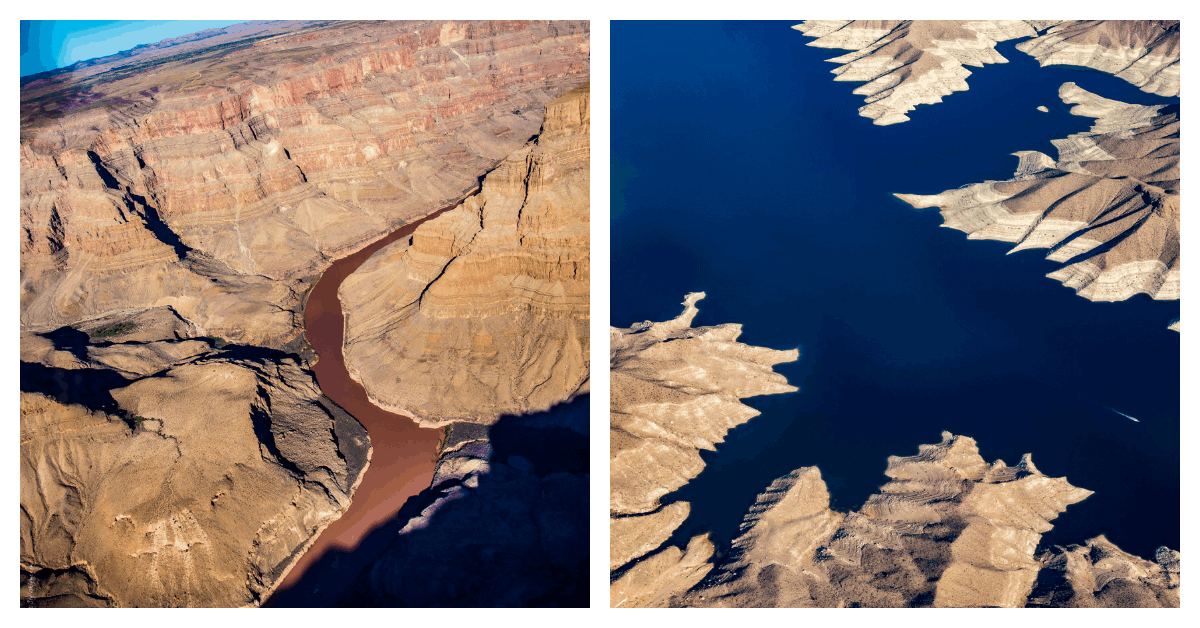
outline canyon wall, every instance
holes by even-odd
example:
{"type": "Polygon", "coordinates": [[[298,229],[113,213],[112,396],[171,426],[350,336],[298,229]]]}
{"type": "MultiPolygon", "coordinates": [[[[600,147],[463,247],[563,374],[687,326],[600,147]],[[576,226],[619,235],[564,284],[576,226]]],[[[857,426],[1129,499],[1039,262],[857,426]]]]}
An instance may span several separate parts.
{"type": "Polygon", "coordinates": [[[547,101],[586,80],[589,50],[587,22],[352,22],[310,27],[123,66],[94,76],[56,75],[22,85],[21,124],[21,319],[23,328],[65,324],[130,308],[170,306],[206,333],[249,343],[277,346],[295,336],[305,282],[328,262],[474,187],[480,175],[536,134],[547,101]]]}
{"type": "Polygon", "coordinates": [[[355,420],[327,402],[296,358],[278,351],[230,346],[219,348],[212,341],[188,338],[188,324],[165,308],[102,323],[85,331],[67,328],[50,334],[21,334],[21,540],[22,604],[32,606],[244,606],[261,604],[309,541],[345,510],[370,453],[366,433],[355,420]]]}
{"type": "Polygon", "coordinates": [[[409,240],[400,240],[380,250],[343,283],[339,294],[346,317],[345,359],[352,377],[361,382],[375,405],[435,426],[456,422],[494,423],[501,415],[543,411],[586,390],[589,374],[589,173],[590,95],[585,85],[549,103],[541,133],[486,175],[479,193],[466,199],[460,206],[420,226],[409,240]]]}
{"type": "Polygon", "coordinates": [[[314,356],[301,334],[305,293],[329,262],[461,196],[508,155],[522,149],[542,124],[546,103],[588,80],[588,22],[264,22],[149,47],[23,81],[21,101],[21,398],[22,606],[240,606],[261,604],[319,532],[346,509],[372,451],[364,428],[320,393],[309,367],[314,356]]]}

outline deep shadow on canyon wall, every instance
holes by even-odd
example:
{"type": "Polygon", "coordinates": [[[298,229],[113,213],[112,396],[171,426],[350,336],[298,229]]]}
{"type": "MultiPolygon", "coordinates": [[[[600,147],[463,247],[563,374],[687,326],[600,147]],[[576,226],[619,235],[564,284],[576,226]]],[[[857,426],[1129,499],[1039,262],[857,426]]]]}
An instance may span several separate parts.
{"type": "Polygon", "coordinates": [[[395,517],[370,532],[354,550],[331,548],[288,590],[277,592],[268,605],[282,607],[587,607],[589,554],[588,500],[589,496],[588,394],[544,412],[520,416],[503,416],[494,426],[453,425],[432,486],[407,500],[395,517]],[[455,473],[452,468],[475,470],[455,473]]]}

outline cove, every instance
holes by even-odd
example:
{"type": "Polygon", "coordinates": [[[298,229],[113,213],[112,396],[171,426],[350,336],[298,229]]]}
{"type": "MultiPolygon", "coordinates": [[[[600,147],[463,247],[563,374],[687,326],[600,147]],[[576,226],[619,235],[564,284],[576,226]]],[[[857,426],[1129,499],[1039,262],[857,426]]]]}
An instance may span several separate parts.
{"type": "Polygon", "coordinates": [[[357,420],[368,432],[372,449],[370,462],[353,495],[351,504],[344,514],[322,531],[311,547],[293,566],[265,606],[285,607],[294,606],[308,607],[332,605],[347,591],[363,568],[385,550],[393,535],[369,535],[394,518],[409,498],[428,488],[432,480],[442,430],[422,427],[412,418],[383,410],[370,402],[362,386],[350,377],[343,358],[344,316],[338,294],[341,283],[369,258],[385,246],[411,235],[423,223],[457,206],[480,189],[476,187],[456,201],[416,221],[407,224],[352,254],[334,261],[312,287],[304,308],[306,337],[319,357],[312,369],[323,393],[357,420]],[[320,560],[333,550],[338,552],[333,561],[320,560]],[[369,548],[363,541],[369,536],[369,548]]]}
{"type": "Polygon", "coordinates": [[[763,414],[734,429],[714,452],[701,452],[707,466],[691,483],[661,501],[690,501],[692,513],[669,542],[682,546],[693,535],[711,531],[719,552],[726,551],[753,499],[774,479],[802,466],[819,466],[837,511],[856,510],[884,483],[888,455],[914,456],[920,443],[938,443],[942,430],[973,437],[984,459],[1015,464],[1028,451],[1040,471],[1096,493],[1054,519],[1041,547],[1081,542],[1101,533],[1128,552],[1151,558],[1157,546],[1180,547],[1180,335],[1165,328],[1180,313],[1179,301],[1154,301],[1143,295],[1118,303],[1092,303],[1044,276],[1061,265],[1045,260],[1045,249],[1005,254],[1013,245],[975,239],[942,227],[937,211],[914,211],[891,193],[934,194],[970,183],[1011,178],[1019,149],[1058,154],[1049,141],[1088,129],[1093,119],[1070,115],[1056,92],[1067,81],[1107,98],[1145,105],[1177,103],[1100,72],[1060,66],[1041,67],[1009,41],[996,46],[1009,63],[970,68],[969,89],[908,113],[911,121],[882,128],[857,114],[864,98],[851,93],[860,83],[834,82],[829,59],[847,52],[805,46],[811,40],[789,27],[797,22],[612,22],[611,324],[622,328],[642,320],[665,321],[679,314],[685,293],[706,291],[694,326],[740,322],[745,343],[779,349],[801,348],[800,361],[775,367],[801,392],[746,400],[763,414]],[[1139,418],[1138,424],[1106,408],[1139,418]]]}

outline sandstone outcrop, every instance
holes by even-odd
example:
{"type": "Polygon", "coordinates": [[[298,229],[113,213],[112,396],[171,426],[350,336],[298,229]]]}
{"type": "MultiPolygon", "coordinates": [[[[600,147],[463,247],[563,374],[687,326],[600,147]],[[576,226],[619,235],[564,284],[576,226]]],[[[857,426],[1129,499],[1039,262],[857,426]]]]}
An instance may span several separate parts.
{"type": "MultiPolygon", "coordinates": [[[[47,336],[22,334],[21,413],[21,540],[22,604],[32,606],[242,606],[259,604],[315,535],[344,511],[369,454],[366,434],[352,418],[324,405],[313,378],[293,359],[278,352],[259,353],[234,348],[218,349],[199,339],[123,343],[97,342],[82,332],[66,330],[47,336]]],[[[166,313],[151,311],[133,319],[149,327],[166,324],[166,313]]]]}
{"type": "Polygon", "coordinates": [[[1048,259],[1066,264],[1048,275],[1093,301],[1121,301],[1141,292],[1160,300],[1180,299],[1180,230],[1179,109],[1176,105],[1138,106],[1102,98],[1068,82],[1058,92],[1065,103],[1074,105],[1071,114],[1096,118],[1091,130],[1052,142],[1059,152],[1057,161],[1039,151],[1018,151],[1019,164],[1013,180],[981,182],[931,196],[895,194],[917,208],[939,206],[945,226],[963,231],[972,239],[986,239],[1017,243],[1011,252],[1032,248],[1050,248],[1048,259]]]}
{"type": "Polygon", "coordinates": [[[1034,56],[1041,65],[1061,64],[1086,66],[1122,78],[1143,90],[1164,96],[1179,95],[1179,21],[1047,21],[1023,20],[965,21],[936,20],[809,20],[792,27],[815,39],[807,45],[853,51],[830,61],[841,65],[833,71],[836,81],[865,82],[853,92],[865,96],[867,104],[859,109],[860,115],[870,118],[878,125],[891,125],[909,120],[906,114],[917,106],[939,103],[943,96],[969,89],[965,79],[972,73],[963,66],[981,67],[985,64],[1008,62],[994,47],[997,42],[1026,37],[1033,38],[1017,44],[1017,49],[1034,56]]]}
{"type": "Polygon", "coordinates": [[[501,415],[537,412],[586,391],[589,374],[589,170],[590,96],[585,85],[549,102],[540,135],[512,153],[484,178],[481,191],[456,208],[420,226],[412,236],[382,248],[343,283],[339,294],[346,317],[344,354],[351,376],[361,382],[375,405],[435,426],[461,421],[493,424],[501,415]]]}
{"type": "Polygon", "coordinates": [[[1031,607],[1123,607],[1127,608],[1180,607],[1180,553],[1161,546],[1155,553],[1154,562],[1148,561],[1122,551],[1103,536],[1098,536],[1080,545],[1071,545],[1068,549],[1058,546],[1040,553],[1036,559],[1043,565],[1027,605],[1031,607]]]}
{"type": "Polygon", "coordinates": [[[279,346],[297,334],[299,307],[308,281],[329,261],[472,189],[480,176],[536,133],[547,101],[587,80],[589,46],[587,22],[353,22],[320,24],[282,33],[270,33],[166,57],[135,57],[103,74],[59,73],[23,84],[21,110],[21,320],[23,329],[59,326],[128,309],[170,306],[205,333],[246,343],[279,346]]]}
{"type": "Polygon", "coordinates": [[[658,499],[692,480],[705,467],[699,449],[713,450],[729,430],[760,414],[738,400],[752,396],[796,391],[772,366],[797,360],[799,350],[779,351],[737,343],[742,326],[733,324],[694,328],[690,326],[699,310],[695,305],[706,294],[692,293],[686,296],[684,313],[672,320],[658,323],[644,322],[627,329],[610,329],[610,569],[614,576],[610,593],[612,606],[661,606],[675,593],[689,589],[709,572],[713,546],[705,534],[692,538],[685,552],[675,547],[659,548],[687,516],[689,506],[685,501],[661,505],[658,499]]]}

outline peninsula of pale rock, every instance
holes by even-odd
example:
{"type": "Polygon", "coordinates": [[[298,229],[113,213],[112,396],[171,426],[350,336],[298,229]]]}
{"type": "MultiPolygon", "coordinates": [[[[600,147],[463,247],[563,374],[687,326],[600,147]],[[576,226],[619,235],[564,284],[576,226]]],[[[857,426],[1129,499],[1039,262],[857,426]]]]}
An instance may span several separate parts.
{"type": "Polygon", "coordinates": [[[1058,160],[1036,151],[1014,153],[1020,159],[1014,179],[979,183],[929,196],[896,193],[897,197],[919,208],[939,206],[946,227],[965,231],[970,239],[986,239],[1017,243],[1011,252],[1032,248],[1050,248],[1048,259],[1066,264],[1048,275],[1093,301],[1121,301],[1141,292],[1160,300],[1180,299],[1180,126],[1178,105],[1138,106],[1102,98],[1068,82],[1058,92],[1065,103],[1074,105],[1071,114],[1096,118],[1091,130],[1052,142],[1058,150],[1058,160]]]}
{"type": "Polygon", "coordinates": [[[906,114],[917,106],[941,102],[943,96],[969,89],[965,79],[972,73],[963,66],[981,67],[989,63],[1007,63],[1006,59],[994,49],[997,42],[1027,37],[1033,38],[1018,44],[1016,48],[1033,56],[1043,65],[1061,64],[1086,66],[1119,77],[1146,91],[1165,96],[1179,95],[1179,21],[1061,21],[1013,20],[939,21],[911,20],[808,20],[792,28],[816,39],[807,45],[853,51],[828,61],[840,64],[834,71],[836,81],[864,82],[853,93],[866,97],[866,104],[859,109],[860,115],[870,118],[878,125],[891,125],[909,120],[906,114]]]}
{"type": "Polygon", "coordinates": [[[795,391],[772,366],[797,359],[797,351],[775,351],[737,343],[740,325],[691,328],[702,293],[688,294],[683,315],[671,321],[611,330],[610,465],[610,606],[617,607],[1021,607],[1025,606],[1178,607],[1180,599],[1180,553],[1160,546],[1151,562],[1125,553],[1101,536],[1070,547],[1039,548],[1042,535],[1052,529],[1051,520],[1093,493],[1039,472],[1028,453],[1014,466],[983,460],[973,439],[943,431],[941,443],[920,446],[917,455],[888,458],[885,474],[890,480],[857,511],[842,514],[830,509],[830,494],[817,467],[801,467],[771,483],[746,514],[729,551],[714,559],[717,550],[706,534],[693,536],[683,548],[667,542],[690,513],[691,504],[670,499],[670,494],[698,475],[704,464],[697,451],[721,442],[729,429],[759,414],[738,401],[741,397],[795,391]]]}
{"type": "Polygon", "coordinates": [[[690,327],[704,293],[687,294],[684,313],[672,320],[658,323],[645,322],[626,329],[610,329],[610,569],[615,577],[610,591],[612,607],[660,606],[673,594],[689,589],[709,572],[713,547],[706,534],[693,538],[684,551],[672,546],[659,548],[688,515],[689,505],[685,501],[661,505],[659,498],[681,487],[699,474],[705,465],[698,450],[713,450],[731,429],[760,414],[738,400],[746,397],[797,391],[772,369],[776,364],[796,361],[799,350],[780,351],[740,344],[741,325],[733,324],[694,328],[690,327]]]}
{"type": "Polygon", "coordinates": [[[589,171],[590,95],[585,85],[549,102],[540,135],[507,157],[484,178],[481,191],[456,208],[420,226],[411,237],[382,248],[343,283],[339,293],[346,316],[345,358],[351,376],[362,383],[374,404],[434,426],[459,421],[491,424],[503,415],[539,412],[586,391],[589,374],[589,171]]]}

